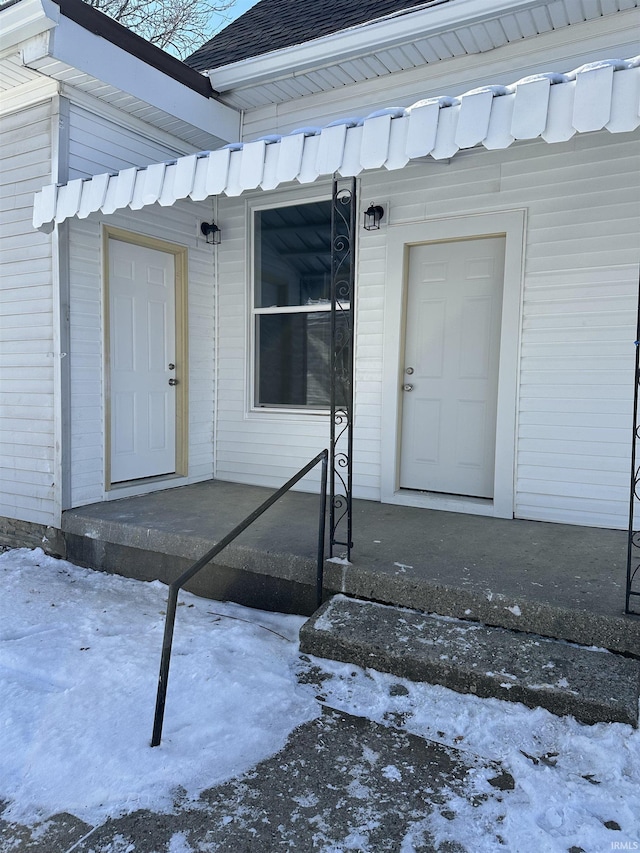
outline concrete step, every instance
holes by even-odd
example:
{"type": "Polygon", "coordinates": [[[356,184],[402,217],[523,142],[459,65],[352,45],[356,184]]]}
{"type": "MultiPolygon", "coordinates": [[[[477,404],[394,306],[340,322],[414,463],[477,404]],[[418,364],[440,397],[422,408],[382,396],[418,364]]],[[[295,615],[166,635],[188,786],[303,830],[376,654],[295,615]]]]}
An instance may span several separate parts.
{"type": "Polygon", "coordinates": [[[368,667],[412,680],[442,685],[460,692],[524,703],[530,707],[542,707],[558,715],[572,715],[584,723],[620,722],[638,726],[638,706],[640,694],[640,661],[602,650],[528,634],[337,595],[322,606],[303,626],[300,633],[301,651],[308,654],[368,667]]]}

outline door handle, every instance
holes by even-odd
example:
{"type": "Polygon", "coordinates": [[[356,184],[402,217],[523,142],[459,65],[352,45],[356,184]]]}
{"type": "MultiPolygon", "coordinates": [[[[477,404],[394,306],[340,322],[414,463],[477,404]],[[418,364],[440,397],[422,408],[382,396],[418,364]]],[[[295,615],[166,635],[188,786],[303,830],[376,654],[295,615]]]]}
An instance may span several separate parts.
{"type": "Polygon", "coordinates": [[[413,385],[408,383],[403,385],[403,389],[405,392],[409,392],[413,390],[413,385]]]}
{"type": "Polygon", "coordinates": [[[178,384],[178,380],[174,378],[170,378],[167,383],[171,386],[175,386],[178,384]]]}

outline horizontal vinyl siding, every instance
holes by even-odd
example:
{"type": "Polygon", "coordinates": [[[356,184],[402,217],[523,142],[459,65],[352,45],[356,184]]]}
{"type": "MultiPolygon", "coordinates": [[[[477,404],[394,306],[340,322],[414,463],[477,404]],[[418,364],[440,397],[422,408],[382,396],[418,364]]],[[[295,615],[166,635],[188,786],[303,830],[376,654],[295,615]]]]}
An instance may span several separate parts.
{"type": "Polygon", "coordinates": [[[178,156],[178,150],[157,142],[152,137],[152,128],[148,137],[117,125],[106,117],[98,116],[86,109],[75,104],[71,104],[69,122],[69,180],[137,166],[143,166],[173,158],[178,156]]]}
{"type": "Polygon", "coordinates": [[[638,144],[636,135],[612,136],[604,132],[575,138],[566,144],[520,143],[505,152],[474,151],[439,167],[431,164],[407,169],[395,180],[390,176],[365,178],[362,200],[388,200],[390,221],[396,224],[437,216],[442,217],[521,207],[527,210],[519,385],[515,516],[523,518],[610,527],[625,527],[627,516],[635,325],[638,294],[639,227],[638,144]]]}
{"type": "Polygon", "coordinates": [[[52,253],[51,237],[35,231],[32,226],[33,193],[51,181],[52,103],[48,101],[0,118],[0,215],[2,219],[2,251],[0,255],[0,516],[43,524],[57,524],[56,492],[59,486],[54,480],[54,359],[52,253]]]}
{"type": "Polygon", "coordinates": [[[101,500],[104,490],[104,459],[102,362],[103,358],[102,315],[101,234],[98,222],[73,220],[69,228],[70,262],[70,359],[71,416],[71,505],[76,506],[101,500]]]}
{"type": "MultiPolygon", "coordinates": [[[[213,475],[214,345],[214,250],[195,234],[201,220],[212,218],[210,204],[180,203],[171,208],[148,208],[115,216],[72,221],[70,227],[71,341],[71,364],[72,410],[71,414],[72,504],[78,506],[118,496],[118,490],[105,493],[105,426],[103,358],[104,347],[102,259],[102,223],[129,231],[148,235],[188,248],[189,388],[189,454],[188,477],[180,483],[210,479],[213,475]]],[[[172,485],[169,479],[161,487],[172,485]]]]}
{"type": "MultiPolygon", "coordinates": [[[[635,324],[637,300],[637,265],[614,264],[637,240],[627,239],[624,248],[612,237],[612,251],[601,256],[611,255],[611,266],[595,266],[594,252],[584,252],[594,265],[583,271],[569,268],[568,256],[561,258],[564,270],[532,273],[527,279],[522,342],[517,513],[523,517],[546,520],[556,516],[571,522],[579,509],[583,522],[604,526],[623,526],[628,512],[635,324]]],[[[574,265],[584,263],[584,258],[577,254],[571,255],[574,265]]]]}
{"type": "MultiPolygon", "coordinates": [[[[354,456],[354,494],[379,500],[381,454],[395,452],[381,444],[386,243],[389,226],[520,208],[527,211],[520,355],[517,366],[519,387],[516,450],[516,497],[514,511],[516,517],[608,527],[626,526],[639,247],[637,136],[602,133],[577,137],[566,144],[520,143],[505,151],[470,151],[446,163],[423,162],[391,174],[382,170],[360,176],[360,206],[375,202],[386,206],[382,230],[374,234],[359,233],[357,291],[354,456]]],[[[329,428],[327,419],[247,411],[247,264],[245,206],[243,200],[220,200],[225,237],[220,249],[220,380],[217,416],[217,476],[223,479],[274,486],[282,482],[326,444],[329,428]]],[[[284,198],[277,193],[259,195],[260,203],[284,198]]]]}
{"type": "Polygon", "coordinates": [[[520,373],[520,401],[516,513],[519,517],[624,528],[628,512],[635,325],[638,295],[639,223],[638,143],[619,138],[611,139],[605,153],[598,152],[595,135],[580,139],[566,168],[555,157],[551,169],[536,169],[532,160],[519,169],[510,168],[503,181],[511,193],[513,183],[536,197],[529,212],[520,373]]]}

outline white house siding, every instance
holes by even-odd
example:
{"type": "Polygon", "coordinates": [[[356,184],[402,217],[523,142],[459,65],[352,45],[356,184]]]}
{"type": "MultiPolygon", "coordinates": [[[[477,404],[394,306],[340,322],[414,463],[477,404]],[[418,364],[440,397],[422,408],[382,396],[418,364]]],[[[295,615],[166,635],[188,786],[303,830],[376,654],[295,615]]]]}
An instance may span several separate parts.
{"type": "MultiPolygon", "coordinates": [[[[637,136],[612,136],[605,132],[576,138],[566,144],[519,143],[504,152],[462,151],[449,163],[424,162],[395,173],[363,173],[360,178],[360,202],[385,203],[387,225],[513,209],[527,210],[519,360],[514,513],[516,517],[608,527],[623,527],[627,524],[635,325],[638,290],[639,233],[637,136]]],[[[637,10],[633,9],[480,54],[429,65],[362,82],[346,83],[345,87],[247,111],[242,128],[246,140],[307,125],[322,126],[341,116],[363,116],[384,106],[406,106],[423,97],[460,94],[481,85],[513,82],[529,74],[553,70],[566,73],[586,62],[637,54],[637,10]]],[[[224,372],[234,397],[218,403],[218,477],[276,485],[326,442],[327,425],[312,418],[246,414],[247,326],[238,306],[247,297],[241,204],[224,202],[238,235],[233,255],[221,252],[221,286],[234,304],[228,315],[221,303],[222,353],[227,336],[235,356],[224,372]]],[[[361,497],[380,499],[381,458],[396,451],[381,444],[384,273],[386,266],[385,226],[376,236],[360,234],[357,301],[354,493],[361,497]]]]}
{"type": "MultiPolygon", "coordinates": [[[[517,145],[504,152],[474,152],[441,166],[425,166],[423,181],[418,180],[419,168],[407,170],[400,180],[382,176],[364,180],[363,199],[388,199],[390,221],[395,223],[517,208],[527,209],[519,385],[515,517],[608,527],[625,527],[628,509],[634,348],[640,249],[640,216],[636,135],[614,137],[600,132],[552,147],[541,142],[517,145]]],[[[369,274],[367,281],[374,285],[375,274],[369,274]]],[[[359,280],[362,299],[365,280],[359,280]]]]}
{"type": "MultiPolygon", "coordinates": [[[[71,102],[69,118],[69,180],[137,166],[143,166],[179,156],[184,153],[187,146],[177,140],[172,148],[170,142],[163,144],[155,139],[153,128],[149,126],[146,133],[138,132],[134,129],[123,126],[110,117],[99,115],[80,105],[71,102]]],[[[157,134],[165,138],[167,134],[157,134]]]]}
{"type": "Polygon", "coordinates": [[[519,166],[504,167],[502,185],[503,193],[525,192],[530,196],[521,362],[516,515],[520,517],[611,527],[625,527],[628,512],[633,385],[634,346],[638,292],[638,263],[640,256],[640,190],[637,135],[634,139],[608,138],[599,134],[577,140],[569,157],[548,152],[546,167],[532,159],[519,166]]]}
{"type": "MultiPolygon", "coordinates": [[[[637,136],[600,133],[576,137],[566,144],[519,143],[504,151],[476,150],[459,155],[448,163],[424,162],[394,173],[383,171],[361,175],[360,204],[384,203],[387,223],[396,224],[523,208],[527,211],[519,384],[515,513],[517,517],[609,527],[624,527],[627,513],[634,346],[640,249],[638,203],[637,136]]],[[[248,413],[245,378],[248,372],[246,212],[244,201],[225,200],[220,202],[225,239],[220,249],[220,393],[217,430],[217,476],[223,479],[271,485],[280,483],[327,443],[328,419],[315,416],[248,413]]],[[[394,452],[381,444],[382,365],[386,252],[385,228],[375,235],[360,232],[357,297],[354,493],[360,497],[380,499],[380,455],[394,452]]],[[[284,197],[275,193],[260,195],[260,203],[284,197]]]]}
{"type": "Polygon", "coordinates": [[[51,237],[35,231],[31,224],[33,194],[52,179],[51,151],[52,147],[53,107],[51,99],[0,118],[0,215],[2,219],[3,250],[0,256],[0,516],[43,524],[57,523],[55,469],[54,350],[54,324],[51,237]]]}
{"type": "MultiPolygon", "coordinates": [[[[158,205],[107,217],[93,215],[86,220],[73,219],[69,227],[71,420],[71,505],[78,506],[124,495],[123,489],[105,492],[105,429],[103,371],[104,336],[102,261],[102,224],[153,237],[188,248],[189,388],[189,452],[188,476],[179,483],[200,481],[213,477],[214,357],[215,335],[214,311],[215,283],[214,251],[199,233],[200,221],[211,220],[212,208],[209,201],[197,204],[184,201],[166,209],[158,205]]],[[[107,117],[94,115],[83,107],[72,104],[70,109],[69,176],[73,178],[170,159],[185,148],[177,139],[173,149],[143,133],[120,127],[107,117]]]]}

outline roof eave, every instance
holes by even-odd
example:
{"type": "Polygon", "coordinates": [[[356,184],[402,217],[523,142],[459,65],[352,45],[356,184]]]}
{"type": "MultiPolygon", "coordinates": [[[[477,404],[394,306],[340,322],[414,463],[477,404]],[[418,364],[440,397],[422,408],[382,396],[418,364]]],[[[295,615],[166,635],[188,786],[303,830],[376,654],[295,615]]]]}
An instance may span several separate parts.
{"type": "Polygon", "coordinates": [[[21,0],[21,2],[9,4],[0,9],[0,55],[8,52],[17,47],[20,43],[43,34],[57,26],[60,18],[60,8],[51,0],[21,0]]]}
{"type": "Polygon", "coordinates": [[[62,15],[78,24],[87,31],[95,34],[187,87],[205,97],[210,97],[214,94],[207,78],[183,62],[96,9],[90,6],[83,0],[53,0],[59,7],[62,15]]]}
{"type": "Polygon", "coordinates": [[[360,25],[300,44],[252,57],[212,69],[206,72],[214,89],[219,93],[261,84],[295,73],[299,74],[329,65],[338,60],[343,61],[448,30],[463,23],[467,25],[490,19],[503,12],[513,12],[541,5],[545,0],[456,0],[456,2],[422,8],[360,25]]]}
{"type": "Polygon", "coordinates": [[[63,18],[73,21],[85,30],[96,35],[205,97],[211,97],[214,93],[208,78],[165,51],[147,41],[82,0],[16,0],[5,4],[0,4],[0,16],[2,23],[0,30],[0,52],[5,52],[34,37],[42,35],[58,26],[63,18]]]}
{"type": "Polygon", "coordinates": [[[6,52],[20,50],[23,64],[55,77],[45,66],[52,60],[79,71],[140,100],[204,132],[223,143],[237,139],[240,133],[240,115],[237,110],[216,100],[209,81],[202,75],[117,24],[79,0],[20,0],[16,4],[3,8],[0,12],[3,48],[6,52]],[[122,31],[127,35],[122,44],[117,43],[122,31]]]}

